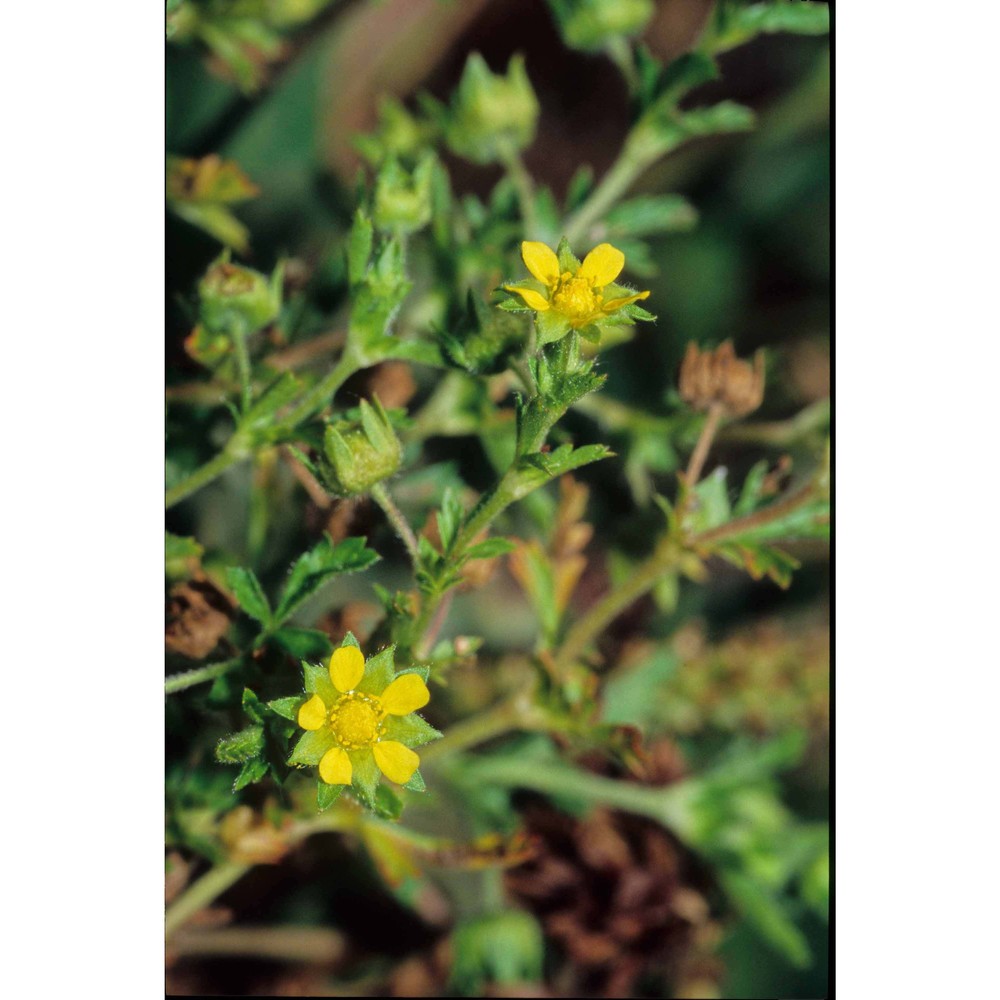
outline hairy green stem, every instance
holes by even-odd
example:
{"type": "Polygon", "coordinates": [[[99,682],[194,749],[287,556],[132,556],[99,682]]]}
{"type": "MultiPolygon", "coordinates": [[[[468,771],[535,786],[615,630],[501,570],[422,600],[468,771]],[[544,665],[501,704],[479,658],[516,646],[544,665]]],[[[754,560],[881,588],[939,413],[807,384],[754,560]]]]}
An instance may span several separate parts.
{"type": "Polygon", "coordinates": [[[527,238],[534,239],[538,238],[537,221],[535,205],[534,183],[519,154],[514,150],[503,156],[503,162],[508,176],[516,189],[522,220],[524,232],[527,238]]]}
{"type": "Polygon", "coordinates": [[[244,415],[250,409],[253,393],[251,366],[245,334],[241,331],[234,331],[231,338],[234,345],[240,384],[241,400],[241,411],[244,415]]]}
{"type": "Polygon", "coordinates": [[[289,428],[294,428],[311,417],[329,403],[336,392],[349,377],[366,366],[365,362],[348,349],[334,368],[306,393],[297,405],[283,418],[282,423],[289,428]]]}
{"type": "Polygon", "coordinates": [[[188,671],[171,675],[165,679],[165,693],[169,695],[199,684],[221,677],[242,662],[242,657],[235,658],[188,671]]]}
{"type": "Polygon", "coordinates": [[[197,469],[166,492],[165,497],[165,505],[168,509],[185,499],[213,481],[232,466],[249,456],[249,452],[240,436],[235,433],[223,449],[212,459],[197,469]]]}
{"type": "Polygon", "coordinates": [[[588,236],[592,226],[622,197],[651,162],[648,158],[636,155],[627,142],[623,152],[612,165],[587,199],[566,222],[563,234],[572,245],[584,240],[588,236]]]}
{"type": "Polygon", "coordinates": [[[172,934],[192,917],[210,904],[244,875],[253,866],[242,862],[226,861],[216,865],[195,882],[167,908],[165,919],[165,936],[169,939],[172,934]]]}
{"type": "Polygon", "coordinates": [[[426,761],[464,750],[493,738],[515,730],[532,730],[543,728],[540,713],[527,697],[520,695],[500,702],[489,709],[451,726],[441,739],[421,749],[421,760],[426,761]]]}
{"type": "Polygon", "coordinates": [[[405,517],[393,501],[384,483],[377,483],[370,491],[372,497],[383,511],[406,548],[414,568],[418,568],[420,564],[420,558],[417,539],[405,517]]]}

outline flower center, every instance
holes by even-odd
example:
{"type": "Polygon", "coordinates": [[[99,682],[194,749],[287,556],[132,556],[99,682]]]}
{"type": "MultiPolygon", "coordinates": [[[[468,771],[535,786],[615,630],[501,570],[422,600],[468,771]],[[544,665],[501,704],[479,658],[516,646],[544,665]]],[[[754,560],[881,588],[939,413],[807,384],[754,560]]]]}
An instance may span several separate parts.
{"type": "Polygon", "coordinates": [[[567,272],[562,275],[552,297],[552,301],[554,308],[572,321],[581,321],[589,318],[599,311],[603,296],[596,294],[592,285],[586,278],[571,276],[567,272]]]}
{"type": "Polygon", "coordinates": [[[330,710],[329,723],[338,742],[343,749],[356,750],[371,746],[379,741],[384,733],[383,714],[380,701],[377,697],[356,692],[352,692],[342,696],[330,710]]]}

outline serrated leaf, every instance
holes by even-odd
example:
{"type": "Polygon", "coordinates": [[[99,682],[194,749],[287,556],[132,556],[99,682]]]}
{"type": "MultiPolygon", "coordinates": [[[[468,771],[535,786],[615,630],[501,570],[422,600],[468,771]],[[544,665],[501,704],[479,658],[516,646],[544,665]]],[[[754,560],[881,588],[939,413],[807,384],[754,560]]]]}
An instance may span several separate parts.
{"type": "Polygon", "coordinates": [[[270,635],[270,639],[276,644],[297,659],[327,659],[333,651],[333,645],[326,633],[318,630],[288,626],[283,626],[270,635]]]}
{"type": "Polygon", "coordinates": [[[248,688],[244,688],[242,699],[242,706],[245,713],[254,723],[263,723],[265,719],[266,714],[264,705],[253,691],[248,688]]]}
{"type": "Polygon", "coordinates": [[[217,760],[222,763],[241,763],[259,755],[264,748],[264,731],[262,725],[254,725],[222,738],[216,745],[215,754],[217,760]]]}
{"type": "Polygon", "coordinates": [[[650,235],[664,232],[687,231],[697,223],[698,214],[692,203],[677,193],[655,196],[640,196],[621,203],[607,214],[605,222],[609,237],[650,235]]]}
{"type": "Polygon", "coordinates": [[[513,552],[516,546],[506,538],[490,538],[471,546],[464,551],[467,559],[490,559],[513,552]]]}
{"type": "Polygon", "coordinates": [[[275,625],[283,623],[307,600],[335,575],[360,571],[370,566],[380,558],[377,553],[366,547],[366,540],[361,537],[347,538],[336,546],[326,534],[317,545],[299,558],[292,567],[274,616],[275,625]]]}
{"type": "Polygon", "coordinates": [[[227,583],[245,613],[267,627],[271,621],[271,611],[269,603],[258,579],[251,569],[240,567],[232,567],[227,570],[227,583]]]}
{"type": "Polygon", "coordinates": [[[399,796],[385,783],[381,783],[376,789],[373,804],[373,811],[381,818],[393,821],[398,820],[403,811],[403,803],[399,796]]]}
{"type": "Polygon", "coordinates": [[[247,760],[243,765],[233,785],[233,790],[238,791],[247,786],[256,783],[266,776],[269,767],[268,762],[260,758],[247,760]]]}

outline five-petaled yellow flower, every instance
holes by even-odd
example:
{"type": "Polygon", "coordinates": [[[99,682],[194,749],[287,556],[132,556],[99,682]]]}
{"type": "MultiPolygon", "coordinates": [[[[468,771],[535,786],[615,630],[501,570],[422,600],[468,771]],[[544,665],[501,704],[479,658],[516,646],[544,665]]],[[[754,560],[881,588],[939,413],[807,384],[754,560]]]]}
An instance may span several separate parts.
{"type": "Polygon", "coordinates": [[[621,251],[605,242],[592,249],[581,264],[570,254],[566,245],[561,245],[559,255],[543,243],[524,240],[521,245],[522,258],[526,267],[542,288],[532,287],[526,283],[504,284],[504,288],[521,296],[526,305],[539,313],[555,313],[568,323],[569,328],[577,330],[605,320],[624,307],[648,298],[650,291],[636,292],[613,283],[624,267],[625,257],[621,251]]]}
{"type": "Polygon", "coordinates": [[[306,687],[311,696],[298,710],[297,723],[306,731],[289,760],[294,764],[318,764],[320,779],[328,785],[355,785],[368,799],[374,792],[380,772],[392,781],[405,786],[416,774],[420,757],[410,748],[441,735],[414,713],[429,702],[430,694],[421,674],[407,671],[395,676],[392,647],[366,661],[359,647],[346,644],[333,652],[327,669],[306,667],[306,687]]]}

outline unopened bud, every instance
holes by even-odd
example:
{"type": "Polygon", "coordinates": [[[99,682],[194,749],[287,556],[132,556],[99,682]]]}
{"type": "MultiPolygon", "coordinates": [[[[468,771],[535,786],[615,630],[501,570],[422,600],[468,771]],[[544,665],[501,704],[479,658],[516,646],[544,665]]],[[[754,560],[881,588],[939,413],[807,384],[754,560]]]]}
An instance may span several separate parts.
{"type": "Polygon", "coordinates": [[[377,227],[383,231],[408,234],[417,231],[430,221],[432,209],[431,202],[431,186],[434,161],[432,157],[426,157],[417,166],[411,174],[394,160],[389,160],[379,171],[375,187],[373,218],[377,227]]]}
{"type": "Polygon", "coordinates": [[[278,266],[270,278],[252,269],[231,263],[227,252],[211,265],[199,285],[201,324],[209,331],[246,335],[263,328],[278,316],[281,307],[282,267],[278,266]]]}
{"type": "Polygon", "coordinates": [[[505,76],[492,73],[481,55],[474,53],[469,57],[453,102],[447,129],[448,146],[457,154],[477,163],[488,163],[503,159],[527,147],[534,139],[540,107],[525,70],[523,57],[516,56],[511,59],[505,76]]]}
{"type": "Polygon", "coordinates": [[[385,411],[377,397],[373,397],[374,405],[362,400],[357,419],[341,421],[327,426],[318,468],[325,486],[334,495],[345,497],[366,493],[375,485],[395,473],[402,459],[402,448],[385,411]]]}
{"type": "Polygon", "coordinates": [[[632,37],[642,32],[654,13],[653,0],[568,0],[554,7],[564,40],[568,46],[585,51],[596,51],[604,48],[613,37],[632,37]]]}

